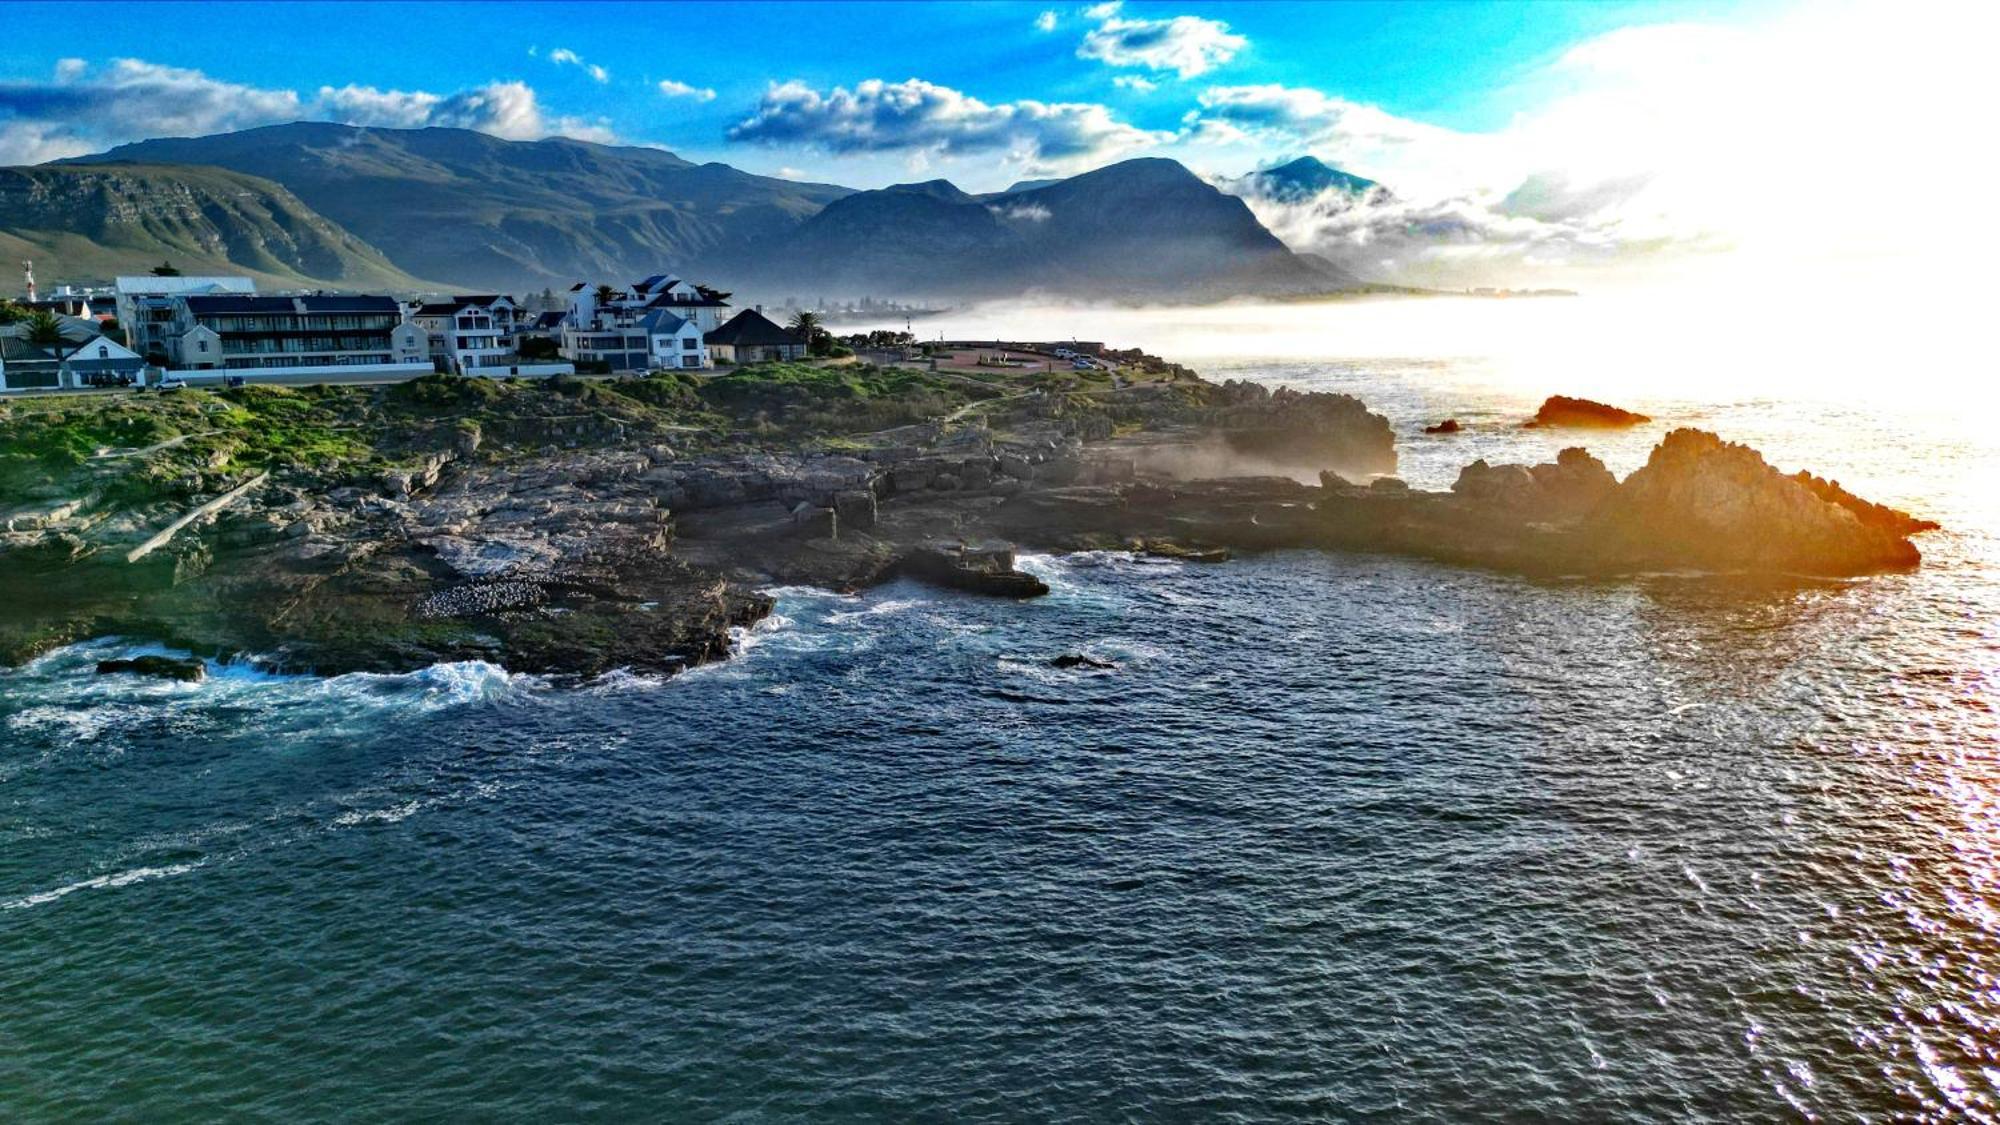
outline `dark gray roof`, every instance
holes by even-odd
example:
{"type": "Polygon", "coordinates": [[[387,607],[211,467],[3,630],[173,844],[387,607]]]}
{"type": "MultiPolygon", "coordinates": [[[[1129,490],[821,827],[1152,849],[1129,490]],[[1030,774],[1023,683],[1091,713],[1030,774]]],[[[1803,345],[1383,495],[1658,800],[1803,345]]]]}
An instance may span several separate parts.
{"type": "Polygon", "coordinates": [[[20,335],[0,335],[0,361],[16,363],[39,361],[52,361],[57,357],[47,348],[30,342],[20,335]]]}
{"type": "Polygon", "coordinates": [[[198,315],[273,313],[288,313],[296,311],[292,298],[284,297],[225,295],[198,295],[185,298],[189,312],[198,315]]]}
{"type": "Polygon", "coordinates": [[[318,313],[339,312],[382,312],[399,313],[402,307],[393,297],[382,295],[317,295],[296,298],[302,311],[318,313]]]}
{"type": "Polygon", "coordinates": [[[795,334],[779,326],[753,309],[746,309],[718,328],[706,335],[706,342],[712,345],[743,346],[764,346],[799,345],[804,342],[795,334]]]}

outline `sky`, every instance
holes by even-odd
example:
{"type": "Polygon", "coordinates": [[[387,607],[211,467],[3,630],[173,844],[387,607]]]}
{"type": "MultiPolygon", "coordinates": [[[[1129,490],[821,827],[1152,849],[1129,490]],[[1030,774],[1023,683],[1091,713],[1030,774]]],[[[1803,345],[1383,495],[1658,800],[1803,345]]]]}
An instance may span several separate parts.
{"type": "Polygon", "coordinates": [[[1802,254],[1859,267],[1920,253],[1936,268],[1960,252],[1910,231],[1909,190],[1934,191],[1939,214],[1970,222],[1987,145],[1989,15],[1977,7],[1846,2],[1222,3],[1117,0],[1107,3],[764,3],[220,4],[10,3],[0,69],[0,164],[36,163],[152,136],[195,135],[305,118],[374,126],[458,125],[521,140],[553,135],[664,148],[769,175],[870,187],[943,176],[974,192],[1140,156],[1169,156],[1218,181],[1306,153],[1387,186],[1376,199],[1248,200],[1258,216],[1297,249],[1335,253],[1387,279],[1427,284],[1596,280],[1624,271],[1669,272],[1726,259],[1736,268],[1799,269],[1802,254]]]}

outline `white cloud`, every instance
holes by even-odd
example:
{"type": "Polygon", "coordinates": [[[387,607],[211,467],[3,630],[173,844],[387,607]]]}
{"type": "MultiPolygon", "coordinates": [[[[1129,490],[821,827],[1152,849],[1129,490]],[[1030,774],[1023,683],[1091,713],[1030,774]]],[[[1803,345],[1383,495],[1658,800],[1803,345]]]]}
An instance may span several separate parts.
{"type": "Polygon", "coordinates": [[[1077,52],[1079,58],[1095,59],[1115,67],[1141,67],[1156,71],[1174,71],[1183,79],[1199,76],[1230,60],[1249,43],[1245,37],[1232,33],[1224,22],[1186,15],[1163,19],[1130,19],[1119,17],[1116,5],[1099,5],[1085,14],[1101,22],[1086,34],[1077,52]]]}
{"type": "Polygon", "coordinates": [[[1088,103],[1046,103],[1029,99],[992,105],[953,89],[916,79],[893,83],[871,78],[850,89],[838,86],[823,92],[797,81],[771,85],[753,115],[728,130],[731,140],[774,145],[797,145],[837,154],[901,152],[947,156],[1001,152],[1014,162],[1066,166],[1100,162],[1172,139],[1172,134],[1143,130],[1116,120],[1105,106],[1088,103]]]}
{"type": "Polygon", "coordinates": [[[1058,13],[1053,10],[1044,10],[1038,14],[1033,24],[1037,30],[1045,33],[1052,32],[1056,29],[1059,19],[1058,13]]]}
{"type": "MultiPolygon", "coordinates": [[[[568,48],[555,48],[548,53],[547,58],[554,64],[575,66],[583,70],[595,81],[601,84],[609,82],[610,72],[603,66],[589,63],[576,52],[568,48]]],[[[534,48],[530,48],[531,55],[536,53],[534,48]]]]}
{"type": "Polygon", "coordinates": [[[498,82],[448,95],[417,91],[397,91],[351,85],[339,88],[321,87],[314,107],[314,117],[355,125],[408,128],[427,127],[466,128],[509,139],[528,140],[557,135],[605,143],[616,142],[616,134],[605,122],[562,116],[551,118],[543,110],[533,88],[518,82],[498,82]]]}
{"type": "Polygon", "coordinates": [[[100,146],[99,137],[129,140],[143,137],[188,135],[245,128],[298,119],[304,115],[300,98],[294,91],[261,89],[212,79],[198,71],[164,66],[134,59],[116,59],[103,72],[91,74],[88,65],[72,59],[58,65],[56,82],[0,82],[0,159],[8,163],[37,162],[90,152],[100,146]]]}
{"type": "Polygon", "coordinates": [[[608,142],[616,137],[603,122],[545,114],[533,89],[521,82],[501,82],[448,94],[357,86],[321,87],[311,99],[289,89],[260,88],[213,78],[195,70],[171,67],[134,59],[119,59],[96,71],[79,59],[59,63],[56,82],[0,82],[0,163],[34,163],[98,151],[121,143],[162,136],[197,136],[302,120],[322,120],[390,127],[452,126],[473,129],[512,139],[531,139],[555,134],[608,142]]]}
{"type": "Polygon", "coordinates": [[[717,95],[715,90],[711,88],[698,87],[672,79],[664,79],[657,83],[658,90],[665,96],[672,98],[689,98],[703,102],[713,101],[717,95]]]}
{"type": "Polygon", "coordinates": [[[1026,222],[1046,222],[1053,214],[1047,206],[1037,203],[1017,203],[1008,206],[992,205],[988,207],[989,212],[1003,219],[1026,222]]]}
{"type": "Polygon", "coordinates": [[[1158,83],[1139,75],[1121,75],[1113,78],[1114,86],[1140,93],[1148,93],[1158,89],[1158,83]]]}
{"type": "Polygon", "coordinates": [[[1833,273],[1961,278],[1990,256],[1963,243],[1994,229],[1987,221],[1928,224],[1914,217],[1984,213],[1978,185],[1991,181],[1982,137],[1981,41],[1960,19],[1881,5],[1798,9],[1764,23],[1666,24],[1625,28],[1579,43],[1543,70],[1521,76],[1519,90],[1548,95],[1495,131],[1461,132],[1414,121],[1318,90],[1278,86],[1217,86],[1204,91],[1184,130],[1191,143],[1261,154],[1309,152],[1395,189],[1393,202],[1367,206],[1334,197],[1286,208],[1252,200],[1259,217],[1300,248],[1368,254],[1404,280],[1485,274],[1485,283],[1508,284],[1615,268],[1621,278],[1666,267],[1754,269],[1777,285],[1833,273]],[[1856,65],[1866,65],[1869,81],[1855,81],[1856,65]]]}
{"type": "Polygon", "coordinates": [[[1116,15],[1122,9],[1122,0],[1106,0],[1104,2],[1085,8],[1082,14],[1085,19],[1093,21],[1100,21],[1108,19],[1116,15]]]}

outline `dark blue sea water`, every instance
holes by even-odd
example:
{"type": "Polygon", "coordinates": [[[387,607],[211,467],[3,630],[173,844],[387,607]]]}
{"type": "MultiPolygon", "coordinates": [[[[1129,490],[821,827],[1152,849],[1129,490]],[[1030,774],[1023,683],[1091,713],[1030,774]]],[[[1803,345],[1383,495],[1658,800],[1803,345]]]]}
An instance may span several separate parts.
{"type": "MultiPolygon", "coordinates": [[[[1609,583],[1537,583],[1393,558],[1286,553],[1206,567],[1105,555],[1028,559],[1055,591],[1030,605],[978,600],[899,583],[855,598],[789,588],[734,661],[661,683],[626,676],[568,690],[472,664],[395,677],[276,678],[227,667],[199,687],[88,675],[94,660],[137,643],[107,638],[0,675],[0,1114],[12,1119],[579,1120],[1988,1119],[2000,1113],[1995,881],[2000,875],[2000,608],[1987,446],[1889,416],[1765,400],[1685,402],[1633,402],[1686,416],[1951,523],[1919,573],[1826,584],[1662,575],[1609,583]],[[1049,667],[1066,652],[1115,662],[1115,671],[1049,667]]],[[[1413,480],[1435,486],[1470,456],[1546,454],[1561,439],[1493,425],[1450,445],[1415,432],[1440,409],[1511,417],[1517,402],[1424,365],[1268,365],[1259,377],[1356,388],[1395,418],[1413,480]]],[[[1642,461],[1656,428],[1598,443],[1621,473],[1642,461]]]]}

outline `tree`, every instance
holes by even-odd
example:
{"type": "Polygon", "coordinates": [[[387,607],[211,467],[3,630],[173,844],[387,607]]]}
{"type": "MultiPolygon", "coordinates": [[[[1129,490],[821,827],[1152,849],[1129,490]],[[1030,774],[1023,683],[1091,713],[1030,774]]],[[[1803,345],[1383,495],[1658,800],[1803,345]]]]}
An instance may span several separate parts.
{"type": "Polygon", "coordinates": [[[45,310],[32,313],[27,319],[29,342],[39,346],[52,346],[62,343],[61,323],[54,313],[45,310]]]}
{"type": "Polygon", "coordinates": [[[156,277],[178,277],[183,276],[182,271],[172,265],[170,261],[164,260],[161,264],[151,269],[150,274],[156,277]]]}
{"type": "Polygon", "coordinates": [[[810,339],[814,333],[820,330],[820,318],[816,313],[809,311],[799,311],[793,317],[789,325],[790,330],[806,338],[810,339]]]}
{"type": "Polygon", "coordinates": [[[596,303],[600,307],[605,306],[616,300],[619,294],[615,288],[608,284],[599,284],[594,291],[596,303]]]}
{"type": "Polygon", "coordinates": [[[11,325],[27,318],[29,312],[11,299],[0,299],[0,325],[11,325]]]}

